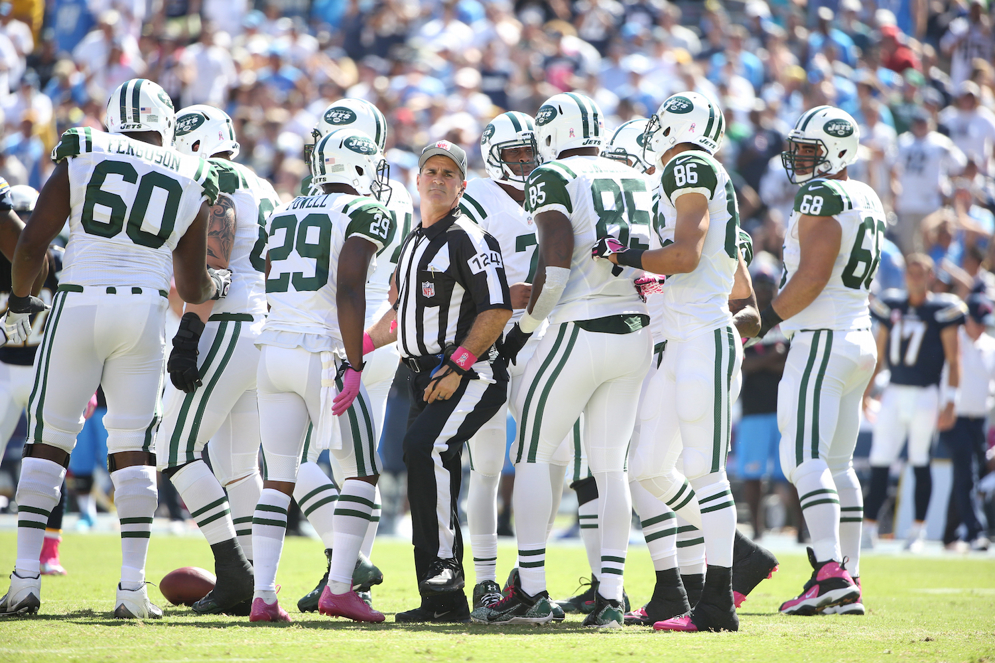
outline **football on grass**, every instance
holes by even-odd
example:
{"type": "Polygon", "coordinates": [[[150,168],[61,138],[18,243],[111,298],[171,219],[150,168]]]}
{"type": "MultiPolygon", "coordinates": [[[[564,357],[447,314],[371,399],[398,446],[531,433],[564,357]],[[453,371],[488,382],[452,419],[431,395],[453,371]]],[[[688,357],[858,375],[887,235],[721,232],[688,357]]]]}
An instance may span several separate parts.
{"type": "Polygon", "coordinates": [[[196,567],[184,567],[168,573],[160,582],[159,588],[163,596],[172,604],[190,606],[208,594],[215,587],[216,577],[207,570],[196,567]]]}

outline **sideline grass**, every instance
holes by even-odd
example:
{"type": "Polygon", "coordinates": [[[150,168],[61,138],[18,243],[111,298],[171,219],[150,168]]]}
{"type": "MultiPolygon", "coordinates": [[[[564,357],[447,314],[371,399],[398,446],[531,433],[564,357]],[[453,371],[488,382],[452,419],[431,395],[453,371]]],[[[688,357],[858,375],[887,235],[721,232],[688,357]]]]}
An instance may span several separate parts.
{"type": "MultiPolygon", "coordinates": [[[[861,563],[868,617],[786,617],[775,614],[780,602],[798,592],[810,572],[802,555],[781,556],[781,571],[760,585],[740,611],[741,631],[734,634],[665,634],[631,626],[619,632],[590,632],[573,615],[560,627],[404,626],[394,624],[390,614],[416,605],[410,545],[394,541],[377,542],[374,559],[386,574],[385,584],[374,589],[375,605],[389,615],[384,625],[364,626],[296,612],[296,600],[311,589],[323,570],[324,560],[318,541],[289,538],[282,560],[279,578],[282,604],[296,621],[286,626],[250,625],[246,618],[196,618],[187,609],[170,607],[152,586],[149,594],[167,613],[162,621],[129,622],[110,619],[120,558],[118,538],[110,535],[66,535],[62,545],[63,562],[71,575],[43,579],[42,614],[28,619],[0,618],[0,661],[308,661],[323,658],[340,662],[457,661],[577,662],[582,661],[761,661],[765,663],[815,661],[946,661],[995,662],[995,563],[992,559],[869,557],[861,563]]],[[[212,568],[209,548],[201,538],[152,538],[148,576],[153,582],[177,567],[191,565],[212,568]]],[[[549,587],[556,598],[572,595],[587,563],[583,548],[553,547],[548,557],[549,587]]],[[[626,570],[626,587],[635,605],[645,601],[652,588],[652,569],[645,547],[632,548],[626,570]]],[[[15,533],[3,531],[0,535],[0,570],[12,569],[15,555],[15,533]]],[[[501,546],[499,571],[506,574],[515,555],[512,546],[501,546]]]]}

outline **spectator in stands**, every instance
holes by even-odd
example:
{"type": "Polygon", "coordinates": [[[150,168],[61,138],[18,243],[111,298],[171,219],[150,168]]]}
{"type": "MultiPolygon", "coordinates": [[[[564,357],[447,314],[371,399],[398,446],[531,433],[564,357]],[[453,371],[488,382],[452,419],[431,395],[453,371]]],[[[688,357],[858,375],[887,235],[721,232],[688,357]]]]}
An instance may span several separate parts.
{"type": "Polygon", "coordinates": [[[968,15],[954,19],[940,42],[940,47],[944,55],[950,58],[950,80],[954,86],[958,86],[970,77],[973,59],[978,58],[988,61],[992,59],[995,49],[990,18],[987,14],[987,0],[971,0],[968,15]]]}

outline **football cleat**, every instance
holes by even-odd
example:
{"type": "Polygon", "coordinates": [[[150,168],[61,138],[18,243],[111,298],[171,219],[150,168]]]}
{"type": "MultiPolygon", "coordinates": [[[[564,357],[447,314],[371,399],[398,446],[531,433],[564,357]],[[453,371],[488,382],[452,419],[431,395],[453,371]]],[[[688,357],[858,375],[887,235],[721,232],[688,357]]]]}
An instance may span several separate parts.
{"type": "Polygon", "coordinates": [[[488,580],[476,584],[473,590],[473,608],[475,609],[491,605],[499,601],[503,598],[503,594],[499,585],[494,581],[488,580]]]}
{"type": "Polygon", "coordinates": [[[663,631],[698,632],[698,628],[691,620],[690,615],[687,615],[653,623],[654,630],[663,631]]]}
{"type": "Polygon", "coordinates": [[[258,597],[253,600],[249,617],[249,622],[291,622],[292,620],[288,613],[281,608],[278,601],[271,604],[266,603],[263,598],[258,597]]]}
{"type": "Polygon", "coordinates": [[[253,595],[253,569],[235,540],[212,546],[215,556],[215,568],[216,582],[214,588],[204,597],[191,606],[193,611],[198,614],[224,614],[236,616],[246,616],[250,614],[253,595]]]}
{"type": "Polygon", "coordinates": [[[62,537],[52,538],[46,536],[43,541],[43,545],[40,557],[40,571],[42,575],[67,575],[66,571],[60,562],[59,555],[59,545],[62,537]]]}
{"type": "Polygon", "coordinates": [[[566,613],[556,602],[550,601],[550,606],[553,616],[552,621],[558,623],[562,623],[565,619],[566,613]]]}
{"type": "Polygon", "coordinates": [[[502,593],[507,594],[510,590],[510,588],[516,584],[520,584],[520,579],[519,571],[518,567],[513,567],[509,573],[508,577],[502,589],[502,593]]]}
{"type": "Polygon", "coordinates": [[[681,574],[682,584],[687,594],[688,600],[690,606],[695,606],[700,599],[704,587],[705,573],[699,574],[681,574]]]}
{"type": "Polygon", "coordinates": [[[360,622],[380,623],[384,621],[384,615],[366,604],[358,594],[351,590],[342,594],[333,594],[326,585],[319,602],[319,614],[335,617],[336,616],[345,617],[360,622]]]}
{"type": "Polygon", "coordinates": [[[515,582],[511,587],[509,592],[499,601],[491,605],[478,608],[472,611],[470,616],[473,622],[492,625],[517,624],[544,624],[553,620],[553,614],[550,601],[547,593],[543,591],[531,597],[523,591],[519,582],[515,582]]]}
{"type": "MultiPolygon", "coordinates": [[[[359,553],[353,575],[353,584],[355,591],[361,595],[369,592],[372,586],[381,584],[384,578],[383,573],[363,554],[359,553]]],[[[332,549],[325,549],[327,561],[326,571],[315,588],[298,601],[298,609],[302,612],[312,612],[318,610],[320,598],[326,585],[330,568],[332,549]]]]}
{"type": "Polygon", "coordinates": [[[15,570],[10,577],[11,582],[7,593],[0,601],[0,615],[17,615],[22,616],[36,614],[40,607],[40,599],[41,575],[25,577],[20,576],[15,570]]]}
{"type": "Polygon", "coordinates": [[[372,594],[371,591],[356,591],[357,594],[364,603],[368,606],[372,608],[373,604],[372,594]]]}
{"type": "Polygon", "coordinates": [[[568,599],[556,601],[559,607],[563,609],[565,613],[576,614],[589,614],[594,610],[599,582],[598,578],[593,578],[589,579],[581,578],[579,581],[581,587],[587,586],[586,590],[568,599]]]}
{"type": "Polygon", "coordinates": [[[438,593],[448,593],[462,590],[465,585],[465,579],[458,562],[453,558],[438,558],[431,563],[427,572],[427,577],[419,582],[419,591],[427,594],[438,593]]]}
{"type": "Polygon", "coordinates": [[[590,612],[583,621],[582,626],[588,627],[617,629],[623,627],[624,623],[625,608],[623,602],[604,598],[599,593],[595,592],[595,604],[590,612]]]}
{"type": "Polygon", "coordinates": [[[735,540],[732,573],[732,582],[735,607],[739,608],[753,589],[763,580],[771,578],[778,568],[778,561],[774,555],[764,548],[744,536],[737,531],[735,540]]]}
{"type": "Polygon", "coordinates": [[[808,557],[813,569],[812,577],[805,584],[802,594],[782,604],[780,610],[781,614],[811,616],[822,612],[825,608],[856,600],[860,597],[860,590],[854,583],[843,565],[833,560],[819,563],[812,548],[808,548],[808,557]]]}
{"type": "Polygon", "coordinates": [[[864,606],[862,603],[862,592],[861,583],[859,578],[853,578],[857,587],[861,592],[856,599],[850,602],[828,607],[822,610],[822,614],[827,615],[831,614],[850,615],[857,615],[861,616],[866,614],[864,606]]]}
{"type": "Polygon", "coordinates": [[[678,568],[657,572],[658,579],[652,596],[649,602],[637,610],[625,613],[625,625],[634,625],[651,626],[658,622],[687,614],[691,609],[686,593],[681,583],[678,568]]]}
{"type": "Polygon", "coordinates": [[[417,608],[395,614],[395,622],[400,623],[466,623],[470,621],[470,611],[464,596],[459,605],[446,608],[426,606],[425,604],[417,608]]]}
{"type": "MultiPolygon", "coordinates": [[[[332,549],[330,548],[324,551],[327,561],[326,570],[316,587],[298,601],[298,608],[300,612],[305,613],[316,611],[319,607],[320,598],[327,584],[332,554],[332,549]]],[[[255,606],[255,600],[252,605],[255,606]]]]}
{"type": "Polygon", "coordinates": [[[118,583],[116,594],[116,607],[112,616],[121,619],[160,619],[163,615],[162,610],[151,602],[147,595],[146,583],[136,590],[125,590],[118,583]]]}

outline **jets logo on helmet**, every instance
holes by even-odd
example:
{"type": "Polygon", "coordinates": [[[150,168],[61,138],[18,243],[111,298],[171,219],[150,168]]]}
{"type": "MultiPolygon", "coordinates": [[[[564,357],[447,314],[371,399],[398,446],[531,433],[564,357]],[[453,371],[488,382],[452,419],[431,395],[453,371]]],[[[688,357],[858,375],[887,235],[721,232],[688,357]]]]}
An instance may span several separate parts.
{"type": "Polygon", "coordinates": [[[676,96],[676,95],[666,100],[664,106],[665,110],[671,113],[680,114],[690,113],[694,108],[693,102],[684,96],[676,96]]]}
{"type": "Polygon", "coordinates": [[[357,117],[356,113],[352,110],[348,108],[334,106],[325,111],[323,118],[329,125],[344,125],[352,123],[356,121],[357,117]]]}
{"type": "Polygon", "coordinates": [[[853,118],[843,110],[825,105],[810,109],[800,117],[787,137],[788,149],[781,154],[782,164],[791,182],[799,184],[818,177],[836,174],[856,161],[859,144],[859,129],[853,118]]]}
{"type": "Polygon", "coordinates": [[[352,187],[361,195],[373,195],[386,205],[385,198],[389,199],[390,186],[386,184],[389,169],[374,141],[360,130],[351,127],[331,132],[319,140],[311,156],[311,168],[313,175],[312,185],[333,184],[346,184],[352,187]]]}
{"type": "Polygon", "coordinates": [[[204,105],[195,105],[180,109],[176,121],[175,148],[183,154],[208,158],[221,154],[228,153],[230,158],[234,158],[239,154],[240,146],[236,139],[232,120],[225,112],[215,107],[204,105]]]}
{"type": "Polygon", "coordinates": [[[310,164],[310,151],[316,143],[331,132],[346,127],[355,128],[373,139],[378,148],[382,153],[386,148],[387,124],[384,115],[375,105],[368,101],[361,99],[342,99],[328,106],[311,132],[310,136],[314,143],[305,145],[305,160],[310,164]]]}
{"type": "Polygon", "coordinates": [[[687,143],[701,147],[710,154],[714,154],[719,148],[724,135],[725,122],[721,109],[713,102],[703,95],[695,92],[683,92],[667,98],[648,122],[644,134],[644,140],[656,154],[658,160],[670,149],[678,144],[687,143]]]}
{"type": "Polygon", "coordinates": [[[532,117],[524,113],[516,112],[506,112],[495,117],[486,127],[481,138],[481,154],[484,159],[486,172],[490,178],[523,190],[528,176],[539,165],[535,149],[535,138],[536,124],[532,117]],[[506,158],[506,150],[517,150],[517,155],[512,153],[511,158],[506,158]]]}
{"type": "Polygon", "coordinates": [[[555,160],[565,150],[589,147],[602,147],[604,136],[603,114],[595,102],[585,95],[573,92],[556,94],[546,101],[540,108],[535,120],[536,128],[536,151],[543,162],[555,160]]]}
{"type": "Polygon", "coordinates": [[[623,162],[632,167],[645,173],[656,165],[657,156],[651,146],[646,143],[645,130],[649,120],[642,118],[627,121],[617,128],[602,153],[603,157],[623,162]]]}
{"type": "Polygon", "coordinates": [[[162,139],[162,144],[167,147],[173,145],[175,115],[172,103],[162,88],[154,82],[144,79],[137,78],[124,82],[114,90],[108,100],[106,110],[106,125],[109,133],[117,133],[150,131],[158,133],[162,139]]]}

